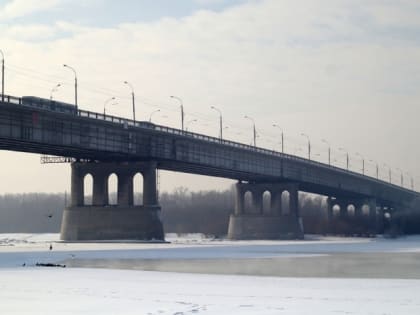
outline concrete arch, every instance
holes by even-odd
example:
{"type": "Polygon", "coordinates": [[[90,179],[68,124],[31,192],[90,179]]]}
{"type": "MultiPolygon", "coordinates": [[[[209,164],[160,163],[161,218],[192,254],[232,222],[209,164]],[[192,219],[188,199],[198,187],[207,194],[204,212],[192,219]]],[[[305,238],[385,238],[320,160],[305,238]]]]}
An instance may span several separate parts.
{"type": "Polygon", "coordinates": [[[332,216],[334,217],[338,217],[340,216],[341,208],[339,204],[334,204],[332,207],[332,216]]]}
{"type": "Polygon", "coordinates": [[[354,204],[350,204],[348,205],[347,206],[347,216],[354,217],[356,212],[356,208],[354,204]]]}
{"type": "Polygon", "coordinates": [[[118,205],[119,202],[118,197],[118,183],[119,179],[117,174],[115,173],[113,173],[108,176],[108,204],[111,205],[118,205]]]}
{"type": "Polygon", "coordinates": [[[285,215],[289,215],[290,213],[290,192],[286,190],[281,193],[281,204],[282,214],[285,215]]]}
{"type": "Polygon", "coordinates": [[[364,203],[361,207],[361,214],[364,216],[369,216],[370,214],[370,209],[369,205],[365,204],[364,203]]]}
{"type": "Polygon", "coordinates": [[[271,213],[272,209],[272,195],[270,191],[269,190],[265,190],[262,194],[262,209],[263,213],[267,214],[271,213]]]}
{"type": "Polygon", "coordinates": [[[252,192],[248,190],[244,194],[244,207],[245,213],[250,213],[254,212],[254,196],[252,192]]]}
{"type": "Polygon", "coordinates": [[[83,205],[92,205],[93,191],[93,179],[94,181],[92,174],[88,173],[84,175],[83,180],[83,205]]]}
{"type": "Polygon", "coordinates": [[[138,172],[133,175],[132,179],[133,187],[133,204],[136,205],[143,205],[144,203],[143,198],[144,178],[142,173],[138,172]]]}

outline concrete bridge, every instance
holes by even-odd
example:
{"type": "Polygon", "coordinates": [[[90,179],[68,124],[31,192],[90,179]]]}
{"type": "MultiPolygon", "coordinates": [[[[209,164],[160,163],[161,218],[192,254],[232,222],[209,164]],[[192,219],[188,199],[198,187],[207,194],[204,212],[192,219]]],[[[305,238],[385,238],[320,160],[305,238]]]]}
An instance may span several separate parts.
{"type": "Polygon", "coordinates": [[[92,239],[163,239],[163,230],[159,215],[160,210],[156,192],[156,169],[160,169],[234,179],[238,180],[236,187],[236,203],[235,210],[230,219],[228,235],[233,239],[260,238],[302,238],[304,233],[298,207],[299,191],[328,196],[328,215],[332,219],[334,207],[338,205],[341,218],[348,215],[348,206],[352,204],[354,216],[360,216],[367,210],[371,223],[371,233],[375,232],[381,221],[385,210],[390,214],[407,209],[420,194],[414,191],[364,175],[291,155],[167,127],[80,110],[70,113],[63,110],[48,100],[29,102],[16,97],[6,96],[0,104],[0,149],[70,157],[77,160],[72,164],[71,193],[71,205],[64,211],[61,234],[62,239],[69,240],[92,239]],[[142,206],[134,206],[133,201],[133,176],[141,172],[144,180],[144,201],[142,206]],[[108,200],[108,178],[112,173],[118,176],[118,206],[110,206],[108,200]],[[83,195],[84,177],[89,173],[93,178],[93,206],[85,206],[83,195]],[[271,194],[271,204],[268,210],[263,208],[262,195],[267,192],[271,194]],[[282,209],[282,196],[286,191],[289,197],[288,210],[282,209]],[[253,206],[245,207],[245,195],[251,196],[253,206]]]}

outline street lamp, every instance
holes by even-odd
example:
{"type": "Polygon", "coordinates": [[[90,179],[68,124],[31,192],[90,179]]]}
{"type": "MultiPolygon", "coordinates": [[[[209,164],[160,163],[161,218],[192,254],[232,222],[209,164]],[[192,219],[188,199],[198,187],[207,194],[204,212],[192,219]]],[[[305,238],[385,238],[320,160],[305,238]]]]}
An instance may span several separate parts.
{"type": "Polygon", "coordinates": [[[278,125],[277,124],[273,124],[272,126],[277,128],[280,129],[281,133],[281,148],[283,154],[284,152],[284,133],[282,128],[278,125]]]}
{"type": "Polygon", "coordinates": [[[382,164],[386,167],[388,167],[389,179],[389,183],[392,183],[392,180],[391,167],[386,164],[382,164]]]}
{"type": "Polygon", "coordinates": [[[399,168],[396,169],[399,170],[401,174],[400,176],[401,180],[401,187],[404,187],[403,183],[404,185],[404,182],[403,171],[399,168]]]}
{"type": "Polygon", "coordinates": [[[191,123],[196,122],[197,122],[197,119],[195,119],[188,121],[186,124],[186,131],[188,131],[188,128],[191,123]]]}
{"type": "Polygon", "coordinates": [[[53,100],[53,93],[56,92],[61,85],[61,83],[56,84],[51,90],[50,93],[50,100],[53,100]]]}
{"type": "Polygon", "coordinates": [[[153,121],[152,120],[152,117],[155,113],[160,112],[160,109],[158,109],[154,111],[150,114],[149,118],[149,122],[153,121]]]}
{"type": "Polygon", "coordinates": [[[301,136],[306,137],[308,141],[308,159],[311,160],[311,148],[310,139],[308,135],[304,133],[301,133],[301,136]]]}
{"type": "Polygon", "coordinates": [[[360,157],[362,160],[362,173],[364,176],[365,170],[365,160],[364,158],[360,153],[356,152],[356,155],[360,157]]]}
{"type": "Polygon", "coordinates": [[[103,112],[105,117],[106,113],[106,106],[111,100],[115,100],[115,97],[112,97],[108,99],[104,102],[104,111],[103,112]]]}
{"type": "Polygon", "coordinates": [[[77,88],[77,74],[74,68],[66,64],[63,64],[63,67],[65,67],[71,70],[72,71],[73,71],[75,79],[74,81],[75,81],[75,99],[76,113],[78,109],[78,105],[77,88]]]}
{"type": "Polygon", "coordinates": [[[124,84],[128,85],[130,88],[131,89],[132,101],[133,116],[133,120],[134,122],[136,121],[135,114],[135,98],[134,89],[133,85],[128,82],[129,81],[124,81],[124,84]]]}
{"type": "Polygon", "coordinates": [[[256,147],[256,130],[255,123],[254,119],[246,115],[245,114],[244,118],[247,119],[251,120],[253,124],[253,133],[254,147],[256,147]]]}
{"type": "Polygon", "coordinates": [[[221,110],[220,110],[214,106],[211,106],[211,110],[212,109],[218,112],[219,114],[219,119],[220,135],[220,140],[223,140],[223,125],[222,114],[221,110]]]}
{"type": "Polygon", "coordinates": [[[180,102],[181,116],[181,130],[184,131],[184,112],[183,103],[182,99],[176,96],[172,96],[174,95],[170,96],[170,97],[175,99],[179,101],[180,102]]]}
{"type": "Polygon", "coordinates": [[[371,162],[375,164],[376,166],[376,178],[379,179],[379,168],[378,163],[372,160],[369,160],[369,162],[371,162]]]}
{"type": "Polygon", "coordinates": [[[343,148],[339,148],[339,150],[344,151],[342,152],[346,153],[346,167],[348,171],[349,169],[349,155],[348,151],[347,151],[343,148]]]}
{"type": "Polygon", "coordinates": [[[4,100],[4,54],[2,50],[0,50],[0,53],[2,57],[2,103],[4,100]]]}
{"type": "Polygon", "coordinates": [[[328,149],[328,164],[331,165],[331,146],[329,142],[324,139],[320,140],[325,143],[326,145],[327,143],[328,149]]]}

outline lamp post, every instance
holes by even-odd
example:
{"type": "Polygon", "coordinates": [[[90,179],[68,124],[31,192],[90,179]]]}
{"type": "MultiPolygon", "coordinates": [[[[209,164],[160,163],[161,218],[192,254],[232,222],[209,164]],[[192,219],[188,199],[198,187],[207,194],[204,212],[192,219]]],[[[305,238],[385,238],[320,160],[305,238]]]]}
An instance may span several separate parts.
{"type": "Polygon", "coordinates": [[[310,139],[308,135],[304,133],[301,133],[301,136],[306,137],[308,142],[308,159],[311,160],[311,148],[310,139]]]}
{"type": "Polygon", "coordinates": [[[383,164],[384,167],[388,167],[389,182],[390,183],[392,183],[392,178],[391,167],[386,164],[383,164]]]}
{"type": "Polygon", "coordinates": [[[129,86],[131,90],[132,100],[133,119],[133,121],[136,121],[135,114],[135,96],[134,89],[133,85],[128,82],[129,81],[124,81],[124,85],[125,84],[129,86]]]}
{"type": "Polygon", "coordinates": [[[281,152],[284,153],[284,134],[283,130],[279,125],[275,124],[271,125],[276,128],[280,129],[281,133],[281,152]]]}
{"type": "Polygon", "coordinates": [[[218,112],[219,114],[219,120],[220,136],[220,140],[223,140],[223,125],[222,114],[221,110],[220,110],[214,106],[211,106],[211,110],[212,109],[218,112]]]}
{"type": "Polygon", "coordinates": [[[379,179],[379,168],[378,163],[372,160],[369,160],[369,162],[371,162],[375,164],[376,166],[376,178],[379,179]]]}
{"type": "Polygon", "coordinates": [[[349,170],[349,155],[348,150],[347,152],[344,148],[340,148],[338,149],[346,153],[346,169],[349,170]]]}
{"type": "Polygon", "coordinates": [[[253,124],[253,137],[254,147],[256,147],[256,137],[257,139],[256,130],[255,123],[254,119],[246,115],[245,114],[244,118],[247,119],[251,120],[253,124]]]}
{"type": "Polygon", "coordinates": [[[149,122],[152,122],[152,117],[155,113],[160,112],[160,109],[158,109],[154,111],[150,114],[149,118],[149,122]]]}
{"type": "Polygon", "coordinates": [[[326,145],[327,143],[328,149],[328,164],[331,165],[331,146],[329,142],[324,139],[320,140],[325,143],[326,145]]]}
{"type": "Polygon", "coordinates": [[[74,84],[75,88],[75,99],[76,113],[78,109],[78,107],[77,86],[78,86],[77,83],[77,74],[74,68],[66,64],[63,64],[63,67],[65,67],[71,70],[72,71],[73,71],[75,79],[74,78],[75,86],[74,84]]]}
{"type": "Polygon", "coordinates": [[[403,171],[399,168],[396,169],[400,171],[401,186],[402,187],[404,187],[404,182],[403,171]]]}
{"type": "Polygon", "coordinates": [[[196,122],[197,122],[197,119],[195,119],[188,121],[186,124],[186,131],[188,131],[188,128],[191,123],[196,122]]]}
{"type": "Polygon", "coordinates": [[[51,90],[50,93],[50,100],[53,100],[53,93],[56,92],[61,85],[61,83],[56,84],[51,90]]]}
{"type": "Polygon", "coordinates": [[[180,102],[181,118],[181,130],[184,131],[184,112],[183,103],[182,99],[176,96],[172,96],[174,95],[170,96],[170,97],[179,101],[180,102]]]}
{"type": "Polygon", "coordinates": [[[360,153],[356,152],[356,155],[360,157],[362,160],[362,173],[364,176],[365,172],[365,160],[364,158],[360,153]]]}
{"type": "Polygon", "coordinates": [[[2,50],[0,50],[0,53],[2,57],[2,103],[4,100],[4,54],[2,50]]]}
{"type": "Polygon", "coordinates": [[[105,116],[106,114],[106,106],[110,101],[115,100],[115,97],[112,97],[108,99],[104,102],[104,108],[103,112],[105,116]]]}

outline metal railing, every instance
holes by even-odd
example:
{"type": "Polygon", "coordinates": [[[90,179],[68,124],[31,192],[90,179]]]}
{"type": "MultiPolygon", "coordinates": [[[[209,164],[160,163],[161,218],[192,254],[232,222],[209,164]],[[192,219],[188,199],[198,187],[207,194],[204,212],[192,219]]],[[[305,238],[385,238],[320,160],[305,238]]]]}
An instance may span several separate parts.
{"type": "MultiPolygon", "coordinates": [[[[105,114],[78,109],[77,112],[78,117],[99,120],[122,125],[126,128],[130,127],[146,129],[199,140],[210,142],[221,145],[248,150],[249,151],[290,160],[296,161],[345,174],[351,175],[363,179],[370,178],[368,179],[379,183],[389,185],[396,188],[407,190],[416,191],[413,189],[409,189],[405,187],[388,182],[369,175],[363,174],[350,170],[301,157],[289,154],[245,144],[229,140],[221,139],[220,138],[178,129],[166,126],[159,125],[144,121],[135,121],[133,120],[105,114]]],[[[51,110],[48,103],[29,102],[27,101],[23,102],[21,98],[13,96],[4,95],[4,103],[8,103],[61,113],[56,110],[51,110]]]]}

